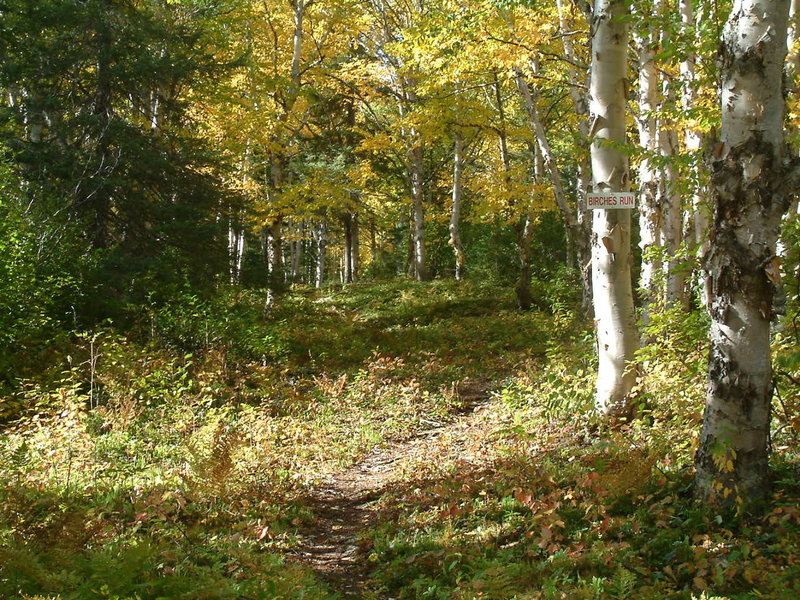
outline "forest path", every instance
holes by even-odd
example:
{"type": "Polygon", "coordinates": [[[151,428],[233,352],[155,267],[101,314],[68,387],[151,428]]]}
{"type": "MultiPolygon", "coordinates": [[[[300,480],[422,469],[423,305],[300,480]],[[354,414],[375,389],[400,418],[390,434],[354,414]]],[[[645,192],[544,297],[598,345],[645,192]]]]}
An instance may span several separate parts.
{"type": "Polygon", "coordinates": [[[340,472],[329,475],[308,495],[307,502],[315,517],[313,525],[300,532],[301,539],[295,560],[309,566],[336,591],[346,598],[362,598],[369,571],[366,549],[360,545],[360,534],[367,529],[378,514],[376,503],[389,484],[399,481],[400,469],[405,459],[417,456],[440,437],[467,429],[480,410],[490,398],[489,382],[481,380],[467,380],[458,385],[457,389],[460,405],[455,418],[451,421],[420,432],[410,439],[399,441],[375,451],[359,462],[340,472]]]}

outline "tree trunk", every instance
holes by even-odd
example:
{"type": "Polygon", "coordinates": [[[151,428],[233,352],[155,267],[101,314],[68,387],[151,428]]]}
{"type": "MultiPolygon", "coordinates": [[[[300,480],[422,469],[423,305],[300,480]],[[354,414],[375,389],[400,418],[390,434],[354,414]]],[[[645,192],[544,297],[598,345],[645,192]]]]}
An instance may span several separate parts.
{"type": "MultiPolygon", "coordinates": [[[[695,17],[691,0],[679,0],[679,8],[681,20],[681,30],[684,44],[688,51],[680,64],[681,84],[681,107],[685,114],[695,108],[697,92],[696,71],[696,55],[691,49],[698,40],[698,34],[691,34],[695,24],[695,17]]],[[[692,191],[690,202],[691,212],[685,238],[698,257],[703,255],[707,238],[708,224],[707,191],[701,182],[698,165],[694,161],[691,170],[692,191]]],[[[701,148],[703,139],[701,133],[690,125],[684,129],[683,138],[685,150],[696,159],[701,148]]],[[[707,304],[704,291],[705,286],[701,286],[700,301],[703,306],[707,304]]],[[[697,273],[692,276],[692,280],[702,279],[702,275],[697,273]]]]}
{"type": "Polygon", "coordinates": [[[270,224],[267,231],[268,253],[268,264],[269,272],[270,290],[276,295],[283,291],[285,281],[284,270],[283,235],[283,223],[281,218],[275,218],[270,224]]]}
{"type": "Polygon", "coordinates": [[[374,218],[371,218],[369,222],[370,246],[370,271],[372,272],[372,276],[375,277],[377,271],[376,270],[380,261],[377,231],[377,226],[374,218]]]}
{"type": "Polygon", "coordinates": [[[569,74],[569,89],[575,112],[578,118],[578,132],[580,141],[581,155],[578,162],[576,212],[576,230],[571,240],[575,245],[577,264],[579,269],[582,289],[582,314],[593,317],[592,295],[591,242],[591,219],[586,210],[586,196],[591,184],[591,167],[588,149],[590,143],[589,136],[590,119],[589,110],[589,99],[586,91],[587,73],[578,69],[574,65],[580,64],[572,42],[569,24],[566,17],[566,7],[563,0],[557,0],[557,8],[559,16],[559,27],[569,74]]]}
{"type": "Polygon", "coordinates": [[[327,222],[321,221],[313,228],[313,235],[316,247],[314,282],[316,288],[321,288],[324,283],[325,277],[327,246],[327,222]]]}
{"type": "Polygon", "coordinates": [[[352,249],[352,215],[347,213],[342,216],[342,223],[344,235],[344,245],[342,261],[343,265],[343,273],[342,277],[343,283],[353,283],[353,269],[352,258],[353,254],[352,249]]]}
{"type": "Polygon", "coordinates": [[[661,256],[659,251],[662,247],[662,230],[663,212],[658,191],[659,181],[659,173],[653,162],[659,151],[659,137],[657,111],[659,96],[659,75],[655,59],[658,42],[654,38],[657,34],[645,24],[641,26],[648,29],[646,34],[635,36],[639,54],[639,81],[638,118],[639,144],[644,154],[638,167],[639,193],[639,218],[640,240],[639,245],[642,251],[642,258],[639,283],[643,300],[643,323],[648,324],[652,302],[658,299],[659,274],[662,268],[661,256]]]}
{"type": "MultiPolygon", "coordinates": [[[[535,220],[534,216],[529,210],[521,219],[517,227],[518,240],[517,244],[520,266],[519,278],[515,290],[518,308],[522,310],[530,310],[533,303],[533,298],[531,292],[532,262],[532,243],[535,220]]],[[[535,145],[531,145],[531,149],[534,159],[534,177],[536,182],[540,183],[544,177],[544,158],[541,149],[535,145]]]]}
{"type": "MultiPolygon", "coordinates": [[[[677,306],[686,307],[685,280],[679,256],[683,233],[683,215],[680,192],[678,188],[678,174],[674,163],[678,150],[678,136],[674,124],[662,118],[659,130],[659,144],[663,165],[660,171],[660,202],[663,212],[663,224],[662,234],[666,257],[664,268],[664,290],[666,305],[670,307],[677,306]]],[[[663,97],[665,101],[671,104],[674,99],[669,90],[665,89],[663,97]]],[[[669,86],[665,81],[665,88],[669,86]]]]}
{"type": "MultiPolygon", "coordinates": [[[[273,304],[276,299],[284,290],[285,279],[282,230],[283,226],[283,216],[279,213],[273,216],[267,231],[268,273],[268,288],[266,302],[267,307],[273,304]]],[[[267,187],[269,203],[274,206],[283,188],[286,177],[286,158],[282,155],[272,157],[270,164],[270,177],[267,187]]]]}
{"type": "Polygon", "coordinates": [[[359,217],[358,213],[353,213],[351,221],[351,277],[353,283],[359,279],[360,261],[360,238],[359,217]]]}
{"type": "Polygon", "coordinates": [[[424,196],[423,181],[424,175],[423,150],[418,139],[409,152],[411,171],[411,187],[413,207],[412,230],[413,262],[414,276],[417,281],[427,281],[429,277],[426,262],[424,196]]]}
{"type": "MultiPolygon", "coordinates": [[[[521,71],[517,70],[515,80],[528,117],[529,124],[537,141],[537,160],[542,161],[551,181],[557,206],[563,220],[568,239],[568,244],[576,249],[581,263],[587,258],[589,248],[586,237],[579,226],[575,210],[566,194],[559,169],[538,110],[538,92],[535,87],[529,86],[521,71]]],[[[534,74],[539,70],[534,62],[533,67],[534,74]]]]}
{"type": "Polygon", "coordinates": [[[294,222],[294,223],[294,235],[291,244],[290,277],[292,281],[297,281],[300,277],[303,252],[303,247],[305,235],[305,221],[294,222]]]}
{"type": "Polygon", "coordinates": [[[533,217],[530,213],[523,216],[517,226],[517,242],[520,267],[519,275],[515,289],[518,309],[526,311],[531,309],[532,303],[531,287],[530,285],[532,273],[531,254],[531,244],[533,235],[534,221],[533,217]]]}
{"type": "MultiPolygon", "coordinates": [[[[287,122],[299,96],[302,83],[301,79],[302,47],[304,35],[304,19],[307,0],[292,0],[291,4],[294,24],[292,43],[291,79],[284,97],[278,102],[283,106],[278,119],[284,124],[287,122]]],[[[282,231],[283,215],[279,210],[269,226],[269,282],[265,307],[269,307],[285,289],[286,278],[285,274],[282,231]]],[[[270,180],[268,184],[268,193],[270,204],[275,206],[286,182],[291,180],[291,173],[289,169],[289,160],[285,149],[286,141],[281,137],[286,133],[282,131],[271,140],[277,149],[271,157],[270,164],[270,180]]]]}
{"type": "Polygon", "coordinates": [[[242,262],[245,251],[245,235],[244,226],[239,215],[235,213],[229,221],[228,240],[229,272],[229,280],[231,284],[238,284],[240,280],[242,262]]]}
{"type": "Polygon", "coordinates": [[[464,278],[465,262],[465,257],[460,235],[460,227],[462,204],[462,183],[463,151],[464,145],[463,138],[460,132],[456,132],[454,144],[454,162],[452,196],[452,208],[449,226],[450,239],[448,243],[453,247],[455,262],[455,276],[456,280],[460,281],[464,278]]]}
{"type": "MultiPolygon", "coordinates": [[[[504,188],[507,192],[511,187],[511,181],[510,177],[511,161],[508,148],[505,109],[501,85],[496,69],[493,73],[493,88],[497,105],[499,121],[499,126],[497,129],[499,146],[498,146],[503,172],[503,182],[504,188]]],[[[502,226],[500,220],[499,215],[495,214],[492,220],[492,235],[490,241],[490,246],[491,254],[494,259],[494,264],[495,272],[499,272],[500,268],[501,241],[500,236],[502,226]]]]}
{"type": "Polygon", "coordinates": [[[796,159],[792,161],[785,146],[783,124],[785,109],[782,85],[787,36],[788,2],[784,0],[736,0],[724,29],[720,50],[722,123],[720,141],[715,145],[711,160],[713,209],[711,239],[704,265],[708,275],[711,349],[709,363],[709,384],[699,450],[695,458],[697,494],[707,502],[747,505],[764,497],[768,490],[768,450],[772,377],[770,358],[770,324],[774,289],[778,279],[775,251],[782,215],[788,207],[795,182],[796,159]]]}
{"type": "MultiPolygon", "coordinates": [[[[636,380],[635,351],[639,348],[631,284],[630,209],[616,210],[595,210],[593,216],[593,253],[592,258],[594,305],[599,357],[596,404],[599,413],[609,419],[630,418],[633,412],[632,391],[636,380]]],[[[603,192],[627,191],[629,186],[627,158],[618,146],[625,143],[625,109],[627,30],[623,19],[626,13],[626,3],[622,0],[597,0],[593,19],[592,58],[590,92],[592,101],[590,109],[594,119],[593,129],[596,135],[591,150],[594,189],[603,192]]]]}

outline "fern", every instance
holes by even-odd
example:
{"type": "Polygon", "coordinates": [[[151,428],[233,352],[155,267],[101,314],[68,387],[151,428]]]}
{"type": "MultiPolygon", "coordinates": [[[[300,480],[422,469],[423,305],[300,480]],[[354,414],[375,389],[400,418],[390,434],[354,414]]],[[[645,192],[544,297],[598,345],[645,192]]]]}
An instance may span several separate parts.
{"type": "Polygon", "coordinates": [[[190,464],[192,475],[189,479],[191,486],[197,491],[218,498],[224,496],[229,489],[231,482],[231,475],[235,466],[234,455],[241,443],[241,436],[234,426],[225,423],[220,419],[216,419],[196,433],[189,445],[190,464]]]}

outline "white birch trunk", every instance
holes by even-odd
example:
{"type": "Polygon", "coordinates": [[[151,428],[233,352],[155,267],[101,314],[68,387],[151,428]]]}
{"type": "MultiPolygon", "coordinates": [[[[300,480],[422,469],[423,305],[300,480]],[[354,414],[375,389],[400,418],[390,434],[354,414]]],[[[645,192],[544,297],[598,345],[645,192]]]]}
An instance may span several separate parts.
{"type": "Polygon", "coordinates": [[[657,44],[653,30],[648,30],[647,34],[634,36],[639,54],[639,91],[638,104],[639,114],[637,122],[639,135],[639,144],[643,151],[643,156],[638,168],[639,190],[639,209],[640,247],[642,251],[642,260],[639,285],[643,295],[643,319],[646,324],[649,320],[650,305],[658,296],[657,284],[662,266],[661,259],[657,250],[663,246],[662,233],[663,214],[658,191],[659,174],[653,160],[658,153],[659,143],[657,110],[659,99],[659,75],[655,59],[657,44]]]}
{"type": "Polygon", "coordinates": [[[323,221],[314,226],[313,235],[316,247],[314,279],[315,287],[320,289],[323,285],[325,280],[326,258],[327,252],[327,223],[323,221]]]}
{"type": "Polygon", "coordinates": [[[229,221],[228,240],[229,266],[229,280],[231,284],[237,284],[240,280],[242,262],[245,251],[245,234],[243,225],[237,215],[229,221]]]}
{"type": "Polygon", "coordinates": [[[465,262],[465,257],[460,235],[460,228],[462,205],[462,182],[463,160],[463,151],[464,145],[463,138],[460,132],[456,132],[454,144],[454,161],[452,195],[452,207],[449,228],[450,239],[448,243],[453,247],[455,262],[455,279],[460,281],[464,278],[465,262]]]}
{"type": "MultiPolygon", "coordinates": [[[[666,260],[663,266],[664,274],[664,296],[667,306],[685,306],[685,279],[678,255],[681,246],[683,234],[683,215],[680,191],[678,187],[678,174],[674,164],[679,144],[677,131],[672,123],[662,117],[659,129],[659,147],[664,166],[660,170],[660,203],[663,213],[663,225],[662,232],[664,248],[666,252],[666,260]]],[[[668,82],[664,82],[665,89],[662,96],[665,102],[671,104],[674,100],[668,82]]]]}
{"type": "MultiPolygon", "coordinates": [[[[628,209],[616,210],[595,210],[593,216],[592,259],[594,306],[598,345],[599,367],[597,382],[596,407],[599,413],[609,419],[629,418],[633,411],[631,393],[637,377],[633,354],[639,348],[631,283],[631,215],[628,209]]],[[[627,156],[616,146],[625,142],[625,126],[627,47],[627,28],[622,19],[626,13],[626,3],[622,0],[597,0],[593,20],[592,57],[590,95],[595,137],[591,147],[594,190],[608,192],[627,191],[629,187],[627,156]]]]}
{"type": "Polygon", "coordinates": [[[708,502],[746,503],[763,498],[768,488],[768,452],[772,375],[770,356],[770,326],[773,296],[777,281],[776,247],[782,214],[787,210],[796,182],[792,162],[785,146],[783,124],[785,108],[782,85],[787,36],[788,0],[735,0],[720,45],[722,122],[720,139],[711,158],[713,206],[711,242],[704,261],[710,285],[709,301],[711,350],[709,361],[709,384],[699,450],[696,457],[698,495],[708,502]]]}
{"type": "MultiPolygon", "coordinates": [[[[798,76],[800,76],[800,43],[798,43],[798,34],[800,34],[800,0],[790,0],[789,17],[787,39],[786,84],[786,98],[796,97],[798,90],[798,76]]],[[[784,221],[798,214],[800,196],[793,198],[789,209],[784,217],[784,221]]],[[[783,241],[779,239],[777,250],[777,256],[785,257],[786,251],[783,241]]],[[[793,125],[789,132],[793,140],[797,140],[798,134],[797,126],[793,125]]]]}
{"type": "Polygon", "coordinates": [[[413,147],[409,150],[409,159],[411,170],[412,214],[412,232],[413,264],[414,276],[417,281],[427,281],[429,278],[426,261],[424,195],[423,181],[424,175],[423,152],[419,140],[415,140],[413,147]]]}
{"type": "Polygon", "coordinates": [[[578,118],[578,129],[581,154],[578,164],[577,183],[576,222],[576,232],[572,240],[576,250],[578,267],[580,271],[582,288],[582,312],[590,317],[593,310],[592,305],[591,240],[591,219],[586,210],[586,194],[591,184],[591,168],[588,149],[590,142],[589,130],[590,124],[588,92],[580,85],[588,83],[587,73],[575,67],[580,63],[571,38],[571,29],[567,20],[567,10],[564,0],[557,0],[557,8],[559,16],[559,27],[570,80],[569,90],[575,112],[578,118]]]}
{"type": "MultiPolygon", "coordinates": [[[[681,34],[687,49],[685,55],[680,64],[681,90],[681,106],[685,113],[695,108],[697,93],[696,70],[696,55],[692,49],[695,43],[699,41],[697,33],[689,39],[691,29],[696,22],[692,0],[679,0],[679,8],[681,23],[681,34]]],[[[699,169],[695,161],[691,169],[692,189],[688,204],[691,208],[686,229],[686,240],[700,257],[705,253],[709,221],[708,200],[708,190],[701,184],[699,169]]],[[[696,128],[690,124],[683,130],[683,140],[685,151],[697,159],[703,142],[703,137],[696,128]]],[[[707,305],[705,286],[701,284],[699,300],[703,306],[707,305]]],[[[694,275],[702,279],[703,275],[694,275]]]]}

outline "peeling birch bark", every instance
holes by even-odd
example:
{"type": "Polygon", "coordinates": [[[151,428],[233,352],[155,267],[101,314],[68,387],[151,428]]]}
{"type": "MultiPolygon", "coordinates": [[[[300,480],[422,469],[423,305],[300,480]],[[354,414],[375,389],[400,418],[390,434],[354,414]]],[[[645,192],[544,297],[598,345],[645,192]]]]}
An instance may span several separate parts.
{"type": "Polygon", "coordinates": [[[747,505],[764,497],[768,489],[768,450],[772,380],[770,356],[770,328],[774,292],[778,282],[774,263],[781,218],[789,205],[793,191],[797,159],[791,159],[785,144],[783,125],[785,107],[782,84],[787,38],[788,0],[736,0],[726,23],[720,48],[722,117],[721,136],[711,159],[713,210],[710,245],[704,263],[709,283],[710,338],[709,383],[700,445],[695,459],[697,495],[708,502],[747,505]]]}
{"type": "MultiPolygon", "coordinates": [[[[632,391],[637,378],[634,353],[639,346],[631,282],[631,215],[629,209],[615,210],[595,210],[593,215],[592,260],[594,306],[599,358],[596,399],[596,409],[604,417],[611,420],[630,418],[633,412],[632,391]]],[[[628,158],[617,146],[625,141],[625,126],[627,46],[627,28],[622,18],[626,13],[626,3],[622,0],[597,0],[593,19],[592,58],[590,93],[595,135],[591,148],[593,184],[595,190],[608,192],[629,191],[628,158]]]]}

